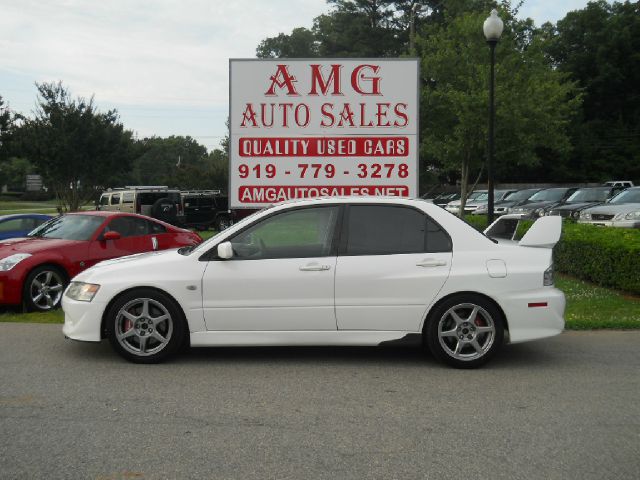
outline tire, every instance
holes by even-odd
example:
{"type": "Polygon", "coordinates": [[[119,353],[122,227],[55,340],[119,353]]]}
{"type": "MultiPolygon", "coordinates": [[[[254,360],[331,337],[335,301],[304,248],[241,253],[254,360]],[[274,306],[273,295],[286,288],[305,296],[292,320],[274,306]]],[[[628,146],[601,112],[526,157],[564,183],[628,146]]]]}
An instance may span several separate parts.
{"type": "Polygon", "coordinates": [[[215,222],[215,226],[218,231],[222,231],[228,228],[233,225],[231,218],[225,215],[222,215],[217,218],[215,222]]]}
{"type": "Polygon", "coordinates": [[[151,208],[150,212],[152,217],[171,224],[175,224],[177,221],[177,207],[174,201],[168,198],[162,198],[155,201],[151,208]]]}
{"type": "Polygon", "coordinates": [[[50,265],[42,265],[31,271],[27,277],[23,286],[23,302],[27,311],[47,312],[59,308],[64,291],[68,283],[68,278],[65,272],[60,268],[50,265]]]}
{"type": "Polygon", "coordinates": [[[185,329],[186,321],[180,308],[173,299],[166,294],[152,289],[139,288],[126,293],[117,299],[109,309],[105,320],[107,337],[115,351],[124,358],[135,363],[143,363],[148,364],[161,362],[181,348],[185,340],[185,329]]]}
{"type": "Polygon", "coordinates": [[[424,332],[426,344],[434,357],[456,368],[476,368],[487,362],[500,348],[503,342],[505,321],[502,312],[492,303],[482,296],[473,294],[463,294],[453,296],[446,300],[429,313],[424,332]]]}

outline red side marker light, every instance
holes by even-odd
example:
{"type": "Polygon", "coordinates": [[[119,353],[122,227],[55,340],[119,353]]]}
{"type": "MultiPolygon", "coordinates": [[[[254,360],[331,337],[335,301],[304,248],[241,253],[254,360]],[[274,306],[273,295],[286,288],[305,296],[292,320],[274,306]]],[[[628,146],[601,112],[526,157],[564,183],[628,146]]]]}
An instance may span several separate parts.
{"type": "Polygon", "coordinates": [[[535,303],[528,303],[528,307],[530,308],[543,307],[547,307],[549,303],[545,302],[537,302],[535,303]]]}

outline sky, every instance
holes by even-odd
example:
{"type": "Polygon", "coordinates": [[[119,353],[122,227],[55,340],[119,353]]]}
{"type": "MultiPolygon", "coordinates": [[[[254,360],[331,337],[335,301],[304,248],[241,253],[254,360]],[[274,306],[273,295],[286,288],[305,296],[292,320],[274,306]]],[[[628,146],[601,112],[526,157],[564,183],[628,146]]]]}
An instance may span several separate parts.
{"type": "MultiPolygon", "coordinates": [[[[254,58],[257,46],[264,38],[290,32],[295,27],[311,27],[313,18],[330,10],[324,0],[0,0],[0,95],[12,110],[29,115],[34,109],[37,95],[35,83],[62,81],[74,96],[93,97],[100,110],[116,108],[125,127],[133,131],[138,138],[150,136],[189,135],[209,149],[217,148],[226,131],[225,123],[228,113],[228,58],[254,58]]],[[[537,25],[563,18],[568,11],[584,8],[588,0],[526,0],[518,16],[533,18],[537,25]]]]}

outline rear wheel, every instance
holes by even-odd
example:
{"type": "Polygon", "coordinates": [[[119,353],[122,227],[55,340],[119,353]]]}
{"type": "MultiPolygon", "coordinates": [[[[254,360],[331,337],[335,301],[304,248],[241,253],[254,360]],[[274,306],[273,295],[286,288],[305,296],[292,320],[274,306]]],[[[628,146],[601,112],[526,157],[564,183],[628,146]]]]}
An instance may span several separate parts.
{"type": "Polygon", "coordinates": [[[34,269],[27,277],[23,289],[23,298],[25,306],[28,311],[37,311],[44,312],[59,308],[64,290],[68,282],[66,274],[58,268],[53,266],[44,265],[34,269]]]}
{"type": "Polygon", "coordinates": [[[152,217],[171,224],[177,224],[177,207],[174,201],[168,198],[162,198],[155,201],[151,208],[151,215],[152,217]]]}
{"type": "Polygon", "coordinates": [[[434,356],[452,366],[458,368],[476,368],[487,362],[501,347],[504,336],[504,321],[502,313],[495,305],[480,295],[467,294],[452,297],[436,307],[430,314],[425,331],[427,345],[434,356]]]}
{"type": "Polygon", "coordinates": [[[161,361],[178,350],[184,342],[185,330],[185,320],[182,312],[173,299],[161,292],[149,289],[137,289],[127,293],[116,300],[107,313],[106,322],[107,335],[112,346],[119,354],[128,360],[138,363],[156,363],[161,361]]]}

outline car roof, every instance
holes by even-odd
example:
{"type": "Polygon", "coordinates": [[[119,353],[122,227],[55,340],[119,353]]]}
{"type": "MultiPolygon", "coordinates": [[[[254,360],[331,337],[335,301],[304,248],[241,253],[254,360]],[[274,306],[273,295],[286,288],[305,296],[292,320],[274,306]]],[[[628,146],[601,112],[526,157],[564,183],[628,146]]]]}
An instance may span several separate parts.
{"type": "Polygon", "coordinates": [[[0,221],[16,218],[50,218],[53,216],[51,215],[39,213],[19,213],[17,214],[13,214],[1,215],[0,217],[0,221]]]}

